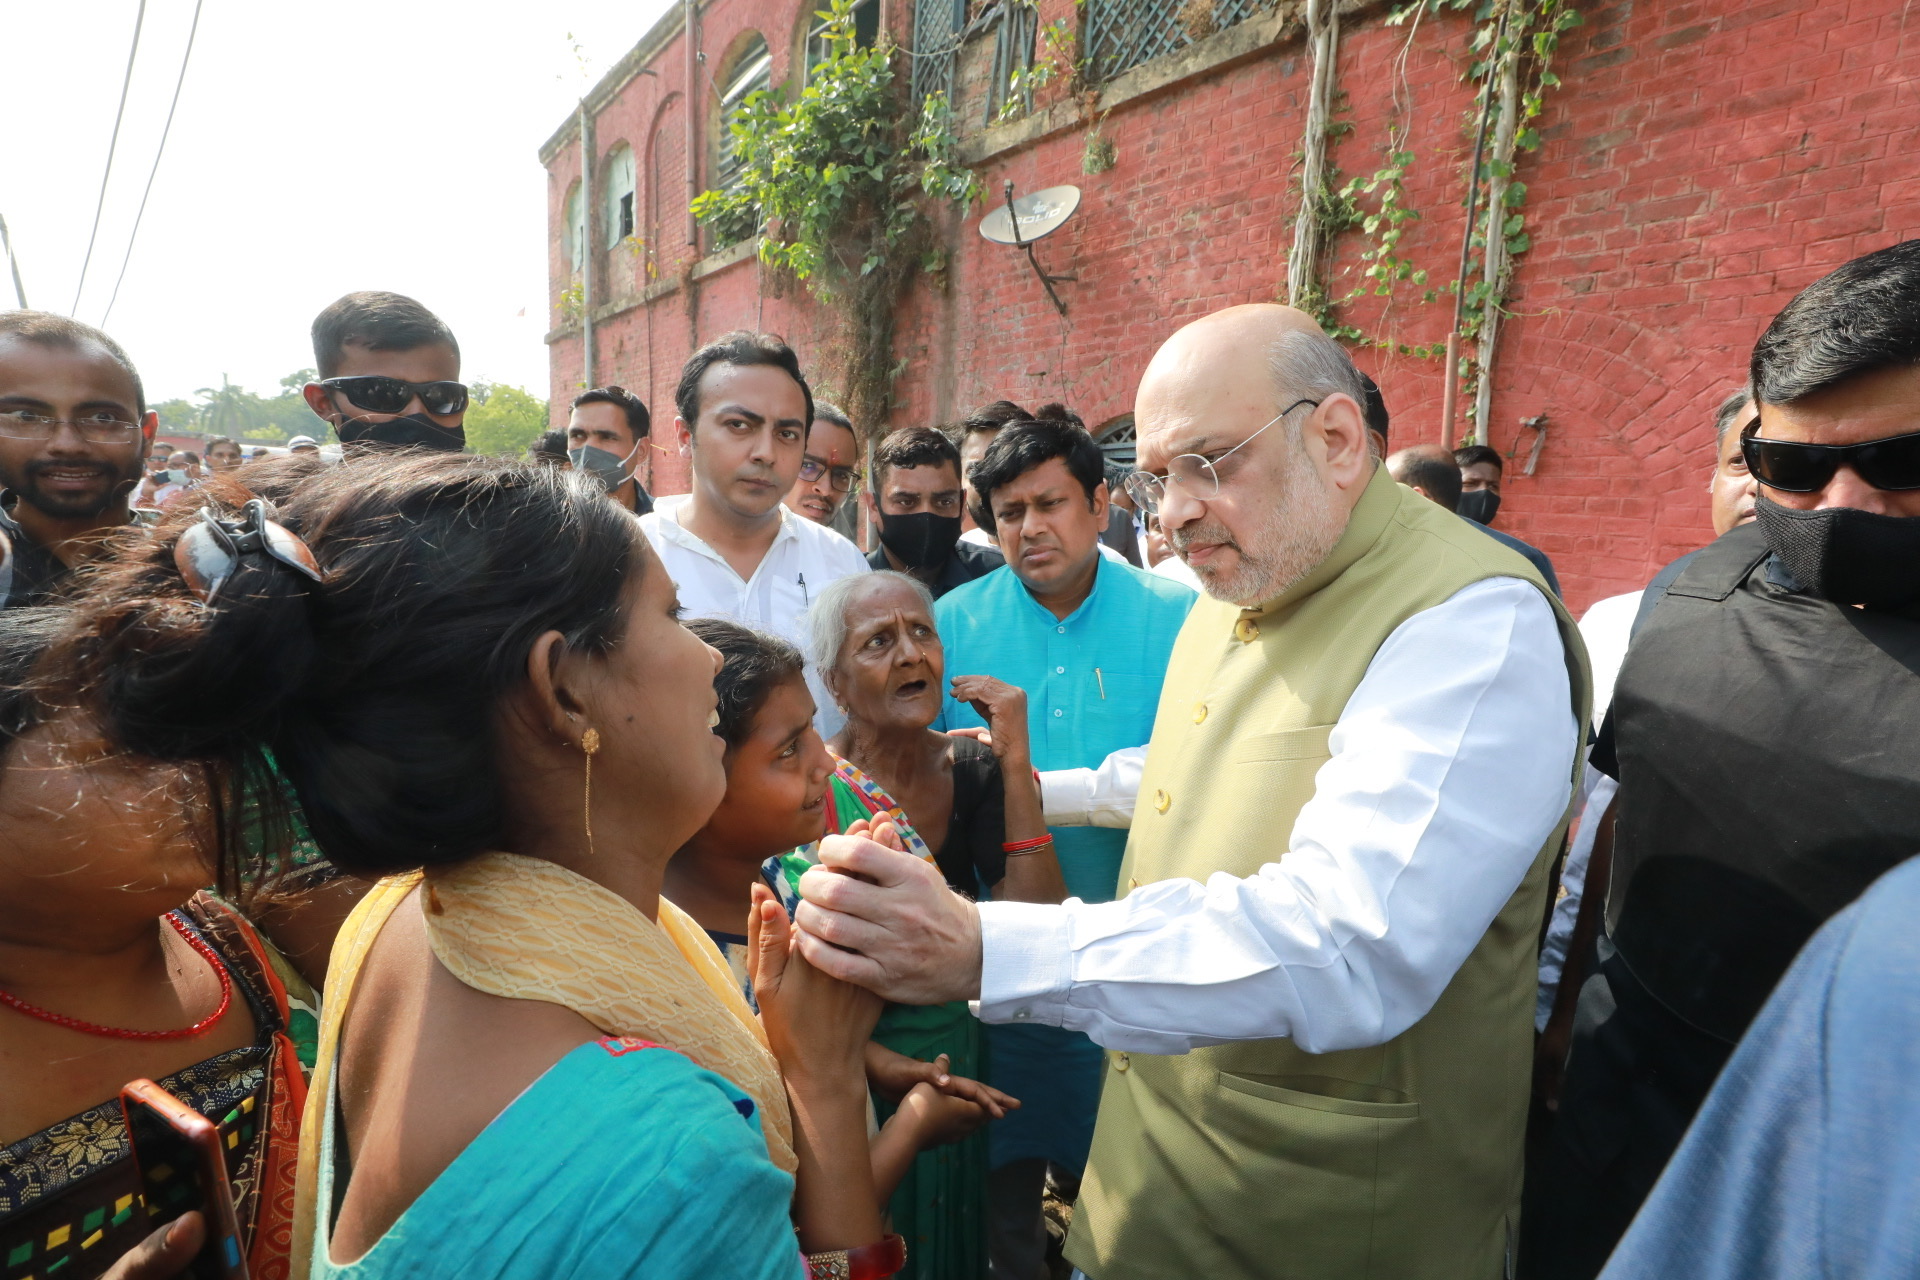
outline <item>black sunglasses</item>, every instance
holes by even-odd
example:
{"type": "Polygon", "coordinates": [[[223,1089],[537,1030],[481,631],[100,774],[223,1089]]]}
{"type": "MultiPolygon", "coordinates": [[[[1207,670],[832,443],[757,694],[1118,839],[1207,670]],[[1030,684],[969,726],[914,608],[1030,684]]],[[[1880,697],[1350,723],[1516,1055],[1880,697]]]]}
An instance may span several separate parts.
{"type": "MultiPolygon", "coordinates": [[[[1826,445],[1770,440],[1744,433],[1740,445],[1750,473],[1761,483],[1778,490],[1795,493],[1815,493],[1825,488],[1842,465],[1851,467],[1866,483],[1880,490],[1899,491],[1920,489],[1920,431],[1849,445],[1826,445]]],[[[1750,433],[1759,427],[1757,418],[1745,428],[1750,433]]]]}
{"type": "Polygon", "coordinates": [[[322,379],[319,385],[340,391],[354,406],[370,412],[388,414],[401,414],[417,394],[427,413],[446,416],[464,412],[469,402],[468,387],[456,381],[414,383],[383,375],[362,375],[322,379]]]}

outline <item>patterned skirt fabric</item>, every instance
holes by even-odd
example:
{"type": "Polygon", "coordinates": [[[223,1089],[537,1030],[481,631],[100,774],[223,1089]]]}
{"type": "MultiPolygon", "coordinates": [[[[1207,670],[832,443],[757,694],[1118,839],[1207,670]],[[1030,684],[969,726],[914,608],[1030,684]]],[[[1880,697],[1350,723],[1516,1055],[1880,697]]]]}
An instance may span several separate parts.
{"type": "MultiPolygon", "coordinates": [[[[178,915],[222,957],[253,1015],[257,1030],[254,1043],[201,1061],[160,1081],[159,1085],[220,1126],[237,1214],[247,1241],[252,1275],[284,1278],[291,1223],[293,1157],[304,1087],[300,1064],[286,1035],[287,995],[262,954],[250,928],[219,900],[202,893],[178,915]]],[[[118,1098],[112,1098],[0,1149],[0,1276],[7,1280],[81,1280],[101,1274],[121,1254],[179,1211],[172,1201],[182,1192],[176,1180],[140,1176],[118,1098]]]]}

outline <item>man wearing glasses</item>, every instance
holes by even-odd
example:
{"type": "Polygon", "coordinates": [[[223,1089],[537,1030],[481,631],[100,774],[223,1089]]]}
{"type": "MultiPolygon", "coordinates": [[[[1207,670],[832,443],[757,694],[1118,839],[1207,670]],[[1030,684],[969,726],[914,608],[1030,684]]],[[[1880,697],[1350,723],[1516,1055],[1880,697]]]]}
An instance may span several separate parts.
{"type": "Polygon", "coordinates": [[[379,447],[460,452],[465,446],[463,422],[469,399],[467,386],[460,382],[460,353],[456,339],[445,323],[415,300],[391,292],[363,291],[346,295],[325,308],[312,324],[312,341],[319,380],[305,385],[302,392],[312,412],[332,425],[345,450],[379,447]]]}
{"type": "Polygon", "coordinates": [[[1601,969],[1584,987],[1549,1157],[1528,1184],[1527,1274],[1544,1277],[1595,1276],[1659,1174],[1735,1046],[1806,939],[1885,871],[1920,850],[1920,239],[1849,261],[1796,296],[1763,333],[1750,362],[1754,406],[1740,428],[1742,454],[1757,487],[1753,523],[1738,525],[1692,556],[1646,615],[1624,661],[1593,761],[1620,782],[1601,969]]]}
{"type": "Polygon", "coordinates": [[[872,487],[865,499],[878,531],[880,547],[867,556],[874,570],[892,569],[912,575],[928,586],[935,599],[1002,566],[1006,562],[997,550],[961,541],[963,492],[959,449],[944,432],[924,427],[910,427],[891,432],[875,449],[872,465],[872,487]]]}
{"type": "Polygon", "coordinates": [[[157,416],[146,408],[141,380],[124,351],[103,332],[65,317],[25,310],[0,312],[0,484],[0,529],[7,545],[0,549],[0,608],[44,603],[77,564],[95,552],[108,534],[135,521],[130,501],[157,427],[157,416]]]}
{"type": "Polygon", "coordinates": [[[816,399],[798,477],[783,501],[786,507],[802,517],[844,533],[851,528],[837,519],[845,502],[858,487],[860,448],[852,422],[837,406],[816,399]]]}
{"type": "Polygon", "coordinates": [[[1114,903],[963,903],[903,858],[861,839],[829,838],[801,885],[800,948],[817,967],[901,1001],[978,997],[983,1021],[1080,1029],[1108,1051],[1099,1120],[1065,1252],[1094,1280],[1200,1275],[1221,1279],[1501,1276],[1515,1250],[1532,1053],[1536,946],[1578,765],[1588,681],[1577,629],[1528,563],[1385,476],[1368,441],[1362,384],[1346,353],[1299,310],[1267,305],[1234,307],[1186,326],[1155,354],[1136,396],[1140,463],[1130,486],[1206,586],[1171,651],[1114,903]]]}

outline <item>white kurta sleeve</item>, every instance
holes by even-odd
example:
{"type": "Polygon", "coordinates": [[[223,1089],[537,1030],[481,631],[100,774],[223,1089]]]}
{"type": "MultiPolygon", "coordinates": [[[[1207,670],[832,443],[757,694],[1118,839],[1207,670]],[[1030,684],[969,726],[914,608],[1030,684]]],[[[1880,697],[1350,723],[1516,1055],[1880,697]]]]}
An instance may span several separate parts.
{"type": "Polygon", "coordinates": [[[1286,856],[1244,879],[1216,873],[1205,885],[1182,879],[1153,883],[1111,903],[980,904],[984,950],[980,1016],[987,1022],[1038,1022],[1080,1030],[1108,1048],[1165,1054],[1228,1041],[1288,1037],[1312,1053],[1383,1044],[1425,1015],[1515,890],[1567,807],[1578,737],[1563,646],[1551,608],[1536,588],[1516,578],[1478,582],[1400,625],[1378,651],[1335,726],[1313,798],[1300,811],[1286,856]]]}
{"type": "Polygon", "coordinates": [[[1044,820],[1048,826],[1093,826],[1125,829],[1130,827],[1148,747],[1121,748],[1107,756],[1098,767],[1040,771],[1044,820]]]}

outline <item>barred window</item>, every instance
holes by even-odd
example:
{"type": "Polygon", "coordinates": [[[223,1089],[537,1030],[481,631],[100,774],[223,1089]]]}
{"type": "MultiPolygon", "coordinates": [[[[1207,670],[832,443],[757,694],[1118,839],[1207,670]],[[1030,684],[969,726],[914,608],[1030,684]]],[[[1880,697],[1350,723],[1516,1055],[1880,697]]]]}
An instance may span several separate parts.
{"type": "Polygon", "coordinates": [[[1089,78],[1096,83],[1105,82],[1150,59],[1175,52],[1208,35],[1244,21],[1273,7],[1275,0],[1086,0],[1086,62],[1089,78]]]}
{"type": "Polygon", "coordinates": [[[916,106],[932,94],[945,95],[951,102],[957,50],[966,21],[967,0],[914,0],[912,44],[909,52],[912,65],[911,84],[916,106]]]}
{"type": "MultiPolygon", "coordinates": [[[[740,185],[743,170],[732,126],[741,117],[747,98],[758,92],[769,91],[771,87],[771,53],[764,38],[755,32],[735,57],[720,89],[713,187],[718,190],[731,191],[740,185]]],[[[737,243],[755,233],[759,219],[743,212],[740,216],[727,218],[712,224],[712,248],[717,250],[737,243]]]]}

